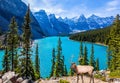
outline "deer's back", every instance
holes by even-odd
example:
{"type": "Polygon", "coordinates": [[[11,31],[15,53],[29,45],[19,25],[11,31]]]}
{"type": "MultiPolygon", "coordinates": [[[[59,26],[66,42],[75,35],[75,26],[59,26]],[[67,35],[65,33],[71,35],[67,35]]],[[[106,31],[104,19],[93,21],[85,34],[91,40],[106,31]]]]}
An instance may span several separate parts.
{"type": "Polygon", "coordinates": [[[88,66],[84,65],[83,66],[79,65],[77,67],[78,73],[83,73],[92,72],[94,68],[92,66],[88,66]]]}

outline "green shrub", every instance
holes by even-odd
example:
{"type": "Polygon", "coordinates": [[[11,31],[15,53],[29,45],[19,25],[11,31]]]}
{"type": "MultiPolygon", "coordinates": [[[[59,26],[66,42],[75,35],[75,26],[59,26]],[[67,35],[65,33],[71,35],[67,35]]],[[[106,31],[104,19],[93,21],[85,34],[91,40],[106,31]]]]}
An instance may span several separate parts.
{"type": "Polygon", "coordinates": [[[61,79],[60,82],[61,83],[70,83],[66,80],[61,79]]]}
{"type": "Polygon", "coordinates": [[[99,79],[103,81],[107,81],[106,80],[105,76],[103,76],[99,74],[95,74],[94,77],[95,78],[99,79]]]}
{"type": "Polygon", "coordinates": [[[109,77],[112,78],[120,78],[120,70],[114,70],[116,71],[110,72],[109,77]]]}
{"type": "Polygon", "coordinates": [[[35,80],[36,80],[40,79],[39,74],[35,73],[34,76],[35,74],[35,80]]]}

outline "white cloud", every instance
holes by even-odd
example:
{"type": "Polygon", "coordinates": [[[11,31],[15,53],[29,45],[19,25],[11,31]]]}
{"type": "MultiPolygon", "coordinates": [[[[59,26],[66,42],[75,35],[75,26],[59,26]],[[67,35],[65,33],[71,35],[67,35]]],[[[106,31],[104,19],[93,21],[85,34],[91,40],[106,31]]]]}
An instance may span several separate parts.
{"type": "Polygon", "coordinates": [[[23,0],[26,4],[30,3],[31,9],[33,12],[36,12],[42,9],[43,10],[45,10],[48,14],[53,13],[57,15],[62,14],[60,13],[64,13],[67,11],[63,9],[61,4],[53,4],[54,0],[38,0],[40,1],[36,0],[23,0]]]}
{"type": "Polygon", "coordinates": [[[107,5],[113,7],[119,5],[120,1],[120,0],[114,0],[109,2],[108,1],[107,5]]]}
{"type": "Polygon", "coordinates": [[[106,11],[110,12],[117,11],[120,7],[120,0],[115,0],[108,2],[106,6],[106,11]]]}
{"type": "Polygon", "coordinates": [[[107,3],[104,4],[104,6],[97,8],[93,10],[91,10],[91,9],[87,7],[87,5],[80,3],[79,5],[75,5],[69,8],[65,8],[68,7],[64,4],[62,3],[64,2],[58,3],[57,0],[22,0],[27,4],[29,3],[31,7],[31,10],[34,12],[38,11],[42,9],[46,11],[48,15],[49,14],[51,13],[54,14],[58,17],[59,16],[64,17],[62,18],[66,17],[73,18],[71,17],[80,16],[78,15],[83,14],[88,17],[89,16],[92,14],[98,15],[103,17],[106,16],[117,15],[115,14],[120,13],[120,0],[111,0],[107,3]]]}
{"type": "Polygon", "coordinates": [[[97,10],[93,10],[92,14],[93,12],[94,14],[102,17],[111,16],[116,16],[116,14],[120,14],[120,0],[110,0],[110,1],[104,4],[105,5],[101,7],[96,9],[97,10]]]}
{"type": "Polygon", "coordinates": [[[112,8],[108,8],[105,10],[109,11],[113,11],[117,9],[116,7],[110,7],[112,8]]]}

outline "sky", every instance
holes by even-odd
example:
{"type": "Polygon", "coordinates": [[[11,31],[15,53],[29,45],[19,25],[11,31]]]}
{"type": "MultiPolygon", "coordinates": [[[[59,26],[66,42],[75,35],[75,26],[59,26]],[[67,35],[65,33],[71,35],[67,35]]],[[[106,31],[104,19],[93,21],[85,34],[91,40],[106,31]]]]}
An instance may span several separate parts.
{"type": "Polygon", "coordinates": [[[82,13],[83,14],[87,17],[88,17],[93,14],[103,17],[110,16],[115,16],[116,14],[120,14],[120,0],[21,0],[27,4],[29,3],[31,8],[32,12],[38,12],[40,10],[44,10],[48,13],[46,14],[55,14],[57,18],[58,17],[63,17],[63,18],[67,17],[71,18],[75,17],[79,17],[82,13]]]}

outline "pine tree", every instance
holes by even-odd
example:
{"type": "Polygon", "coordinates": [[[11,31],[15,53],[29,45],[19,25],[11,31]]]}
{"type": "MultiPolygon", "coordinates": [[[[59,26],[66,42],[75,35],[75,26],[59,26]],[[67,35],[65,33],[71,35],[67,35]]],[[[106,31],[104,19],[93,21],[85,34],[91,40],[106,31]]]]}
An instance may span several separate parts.
{"type": "Polygon", "coordinates": [[[66,66],[64,62],[65,61],[64,56],[62,56],[61,61],[61,66],[62,72],[61,70],[62,76],[67,76],[67,70],[66,66]]]}
{"type": "Polygon", "coordinates": [[[81,40],[80,51],[80,55],[83,55],[83,44],[81,40]]]}
{"type": "Polygon", "coordinates": [[[111,54],[109,47],[107,50],[107,64],[109,70],[110,68],[110,66],[111,54]]]}
{"type": "Polygon", "coordinates": [[[17,74],[19,71],[19,56],[17,52],[16,53],[16,54],[14,58],[14,70],[17,74]]]}
{"type": "Polygon", "coordinates": [[[10,61],[8,55],[8,51],[6,47],[5,49],[5,54],[3,60],[2,67],[3,65],[3,72],[8,72],[10,69],[10,61]]]}
{"type": "Polygon", "coordinates": [[[83,60],[82,64],[84,65],[88,65],[89,63],[88,62],[88,58],[87,53],[88,55],[87,51],[87,47],[85,45],[84,49],[84,53],[83,60]]]}
{"type": "Polygon", "coordinates": [[[99,70],[99,59],[97,57],[96,64],[96,68],[95,68],[98,72],[99,70]]]}
{"type": "Polygon", "coordinates": [[[91,49],[91,54],[90,58],[89,65],[93,66],[95,69],[95,65],[94,52],[94,48],[93,43],[91,49]]]}
{"type": "Polygon", "coordinates": [[[36,46],[36,51],[35,64],[35,68],[36,70],[35,69],[37,76],[37,78],[40,78],[40,62],[38,50],[38,43],[36,46]]]}
{"type": "Polygon", "coordinates": [[[74,70],[73,72],[71,68],[68,74],[69,76],[73,76],[74,74],[74,70]]]}
{"type": "Polygon", "coordinates": [[[53,48],[52,53],[52,65],[51,70],[50,77],[54,76],[55,64],[55,48],[53,48]]]}
{"type": "Polygon", "coordinates": [[[63,76],[64,67],[63,62],[62,49],[61,45],[62,43],[60,37],[59,37],[58,41],[57,52],[56,61],[55,65],[54,76],[57,77],[63,76]]]}
{"type": "Polygon", "coordinates": [[[118,15],[117,15],[115,20],[110,31],[109,40],[108,44],[109,48],[109,53],[111,54],[109,54],[111,61],[110,59],[110,63],[109,67],[111,71],[118,70],[120,69],[120,55],[119,57],[120,53],[120,50],[119,52],[120,48],[120,16],[118,15]]]}
{"type": "Polygon", "coordinates": [[[79,60],[79,64],[82,65],[83,65],[83,45],[82,40],[80,46],[80,51],[79,60]]]}
{"type": "Polygon", "coordinates": [[[55,72],[56,75],[54,76],[58,77],[62,76],[61,73],[61,52],[62,50],[61,45],[61,41],[59,37],[57,50],[58,52],[57,53],[55,66],[55,70],[56,74],[55,72]]]}
{"type": "Polygon", "coordinates": [[[14,17],[11,19],[11,21],[9,27],[9,31],[7,37],[8,37],[7,40],[7,44],[8,56],[10,60],[11,64],[11,70],[14,71],[16,65],[17,65],[14,60],[16,59],[14,58],[18,55],[16,55],[17,53],[17,49],[19,44],[18,40],[19,42],[18,35],[18,27],[14,17]]]}
{"type": "Polygon", "coordinates": [[[66,64],[64,67],[64,76],[68,76],[66,75],[68,74],[66,64]]]}
{"type": "Polygon", "coordinates": [[[65,76],[65,67],[64,60],[64,56],[62,56],[61,61],[61,75],[64,76],[65,76]]]}
{"type": "Polygon", "coordinates": [[[26,78],[30,78],[34,79],[35,75],[34,77],[34,69],[33,64],[31,58],[31,32],[30,21],[31,23],[30,16],[30,10],[29,5],[27,11],[27,12],[24,19],[23,29],[22,40],[23,40],[22,43],[22,48],[20,61],[21,61],[20,75],[26,78]]]}

